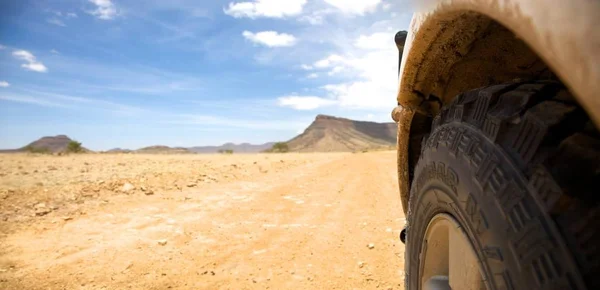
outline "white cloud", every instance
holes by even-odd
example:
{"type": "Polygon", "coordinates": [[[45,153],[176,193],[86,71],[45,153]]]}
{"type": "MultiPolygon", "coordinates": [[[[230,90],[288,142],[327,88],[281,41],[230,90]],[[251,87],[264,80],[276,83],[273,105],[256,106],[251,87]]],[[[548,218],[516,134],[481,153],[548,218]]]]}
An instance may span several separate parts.
{"type": "Polygon", "coordinates": [[[45,65],[40,62],[38,62],[36,58],[33,54],[28,51],[24,50],[18,50],[13,52],[13,56],[17,58],[18,59],[25,61],[26,63],[21,65],[21,67],[25,68],[25,69],[37,72],[47,72],[47,69],[45,65]]]}
{"type": "Polygon", "coordinates": [[[369,120],[372,120],[374,117],[374,115],[372,114],[367,114],[366,118],[369,120]]]}
{"type": "Polygon", "coordinates": [[[301,68],[304,70],[313,70],[313,67],[311,65],[303,64],[302,63],[301,68]]]}
{"type": "Polygon", "coordinates": [[[252,19],[262,17],[277,18],[281,18],[298,15],[302,13],[303,8],[307,1],[305,0],[289,0],[285,1],[281,0],[256,0],[253,2],[247,2],[229,3],[228,8],[224,9],[225,14],[238,18],[247,17],[252,19]]]}
{"type": "Polygon", "coordinates": [[[287,47],[292,46],[296,44],[297,40],[294,36],[284,33],[280,33],[273,31],[266,31],[255,33],[248,31],[244,31],[242,34],[245,38],[257,44],[264,45],[270,47],[287,47]]]}
{"type": "Polygon", "coordinates": [[[312,73],[308,75],[307,74],[307,78],[311,79],[318,78],[319,75],[316,73],[312,73]]]}
{"type": "Polygon", "coordinates": [[[115,16],[117,16],[117,10],[115,6],[111,1],[112,0],[89,0],[89,2],[93,3],[96,7],[96,9],[92,11],[88,12],[89,13],[95,16],[99,19],[105,20],[109,20],[114,19],[115,16]]]}
{"type": "Polygon", "coordinates": [[[336,64],[342,63],[346,60],[344,58],[336,54],[333,54],[324,59],[318,60],[320,61],[315,62],[313,66],[316,68],[327,68],[335,65],[336,64]]]}
{"type": "Polygon", "coordinates": [[[394,34],[386,32],[381,32],[368,35],[362,35],[355,41],[354,45],[357,47],[362,49],[375,50],[389,49],[390,47],[395,48],[394,39],[394,34]]]}
{"type": "Polygon", "coordinates": [[[343,13],[350,14],[364,15],[366,13],[370,12],[374,12],[377,8],[377,7],[381,2],[381,0],[323,0],[327,3],[335,7],[343,12],[343,13]]]}
{"type": "Polygon", "coordinates": [[[59,54],[59,52],[57,50],[53,49],[49,51],[54,54],[59,54]]]}
{"type": "Polygon", "coordinates": [[[2,50],[6,48],[6,46],[2,45],[0,45],[0,50],[2,50]]]}
{"type": "Polygon", "coordinates": [[[310,23],[308,24],[315,25],[321,25],[325,23],[325,17],[328,15],[336,12],[335,9],[321,9],[323,10],[319,10],[313,11],[309,14],[304,15],[299,18],[300,21],[310,23]]]}
{"type": "Polygon", "coordinates": [[[75,13],[74,13],[70,12],[72,13],[67,13],[66,16],[68,18],[76,18],[79,16],[75,13]]]}
{"type": "Polygon", "coordinates": [[[1,87],[5,88],[10,86],[10,83],[9,83],[5,81],[0,81],[0,87],[1,87]]]}
{"type": "Polygon", "coordinates": [[[327,73],[329,74],[327,75],[332,76],[341,72],[346,68],[343,66],[335,66],[335,67],[327,73]]]}
{"type": "Polygon", "coordinates": [[[66,25],[62,20],[55,18],[49,18],[51,19],[47,19],[47,21],[48,23],[63,27],[66,27],[66,25]]]}
{"type": "MultiPolygon", "coordinates": [[[[343,73],[343,81],[337,83],[333,82],[321,87],[323,92],[321,96],[316,95],[313,99],[291,99],[289,106],[298,110],[300,106],[291,106],[299,102],[307,102],[316,106],[324,106],[317,102],[324,99],[324,104],[342,107],[351,109],[370,110],[381,112],[389,110],[395,106],[398,80],[397,75],[397,61],[398,53],[393,41],[393,35],[386,32],[380,32],[364,35],[348,41],[354,45],[341,47],[341,50],[315,62],[312,66],[320,72],[326,69],[328,77],[343,73]]],[[[322,74],[321,79],[327,80],[322,74]]]]}
{"type": "Polygon", "coordinates": [[[397,56],[397,50],[395,48],[385,51],[374,51],[360,57],[348,58],[346,62],[347,70],[351,73],[357,74],[355,80],[343,83],[326,85],[322,88],[327,92],[329,97],[336,100],[340,106],[345,107],[368,109],[377,109],[386,110],[392,108],[395,104],[395,97],[397,90],[397,63],[390,60],[397,56]]]}
{"type": "Polygon", "coordinates": [[[284,107],[290,107],[297,110],[313,110],[321,107],[334,105],[337,101],[314,96],[285,96],[278,98],[278,105],[284,107]]]}

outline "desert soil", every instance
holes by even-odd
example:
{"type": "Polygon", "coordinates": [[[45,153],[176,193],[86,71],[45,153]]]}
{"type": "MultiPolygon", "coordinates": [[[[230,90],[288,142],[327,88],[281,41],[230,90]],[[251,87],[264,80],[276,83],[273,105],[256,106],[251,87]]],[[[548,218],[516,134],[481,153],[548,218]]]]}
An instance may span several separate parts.
{"type": "Polygon", "coordinates": [[[403,289],[404,246],[397,237],[405,222],[397,189],[394,152],[360,153],[244,155],[110,155],[90,154],[74,156],[0,155],[0,289],[403,289]]]}

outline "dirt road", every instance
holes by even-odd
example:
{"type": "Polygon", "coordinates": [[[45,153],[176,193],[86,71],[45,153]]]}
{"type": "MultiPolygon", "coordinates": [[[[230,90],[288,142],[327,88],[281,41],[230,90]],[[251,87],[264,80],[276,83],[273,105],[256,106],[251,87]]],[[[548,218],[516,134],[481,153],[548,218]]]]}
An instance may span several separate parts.
{"type": "MultiPolygon", "coordinates": [[[[66,202],[47,214],[36,216],[30,199],[19,212],[33,211],[26,218],[9,215],[8,206],[4,205],[5,220],[0,222],[0,289],[403,289],[404,247],[397,238],[405,221],[397,191],[394,151],[356,154],[298,154],[271,158],[269,169],[280,163],[294,165],[270,170],[251,171],[243,168],[264,161],[264,154],[230,158],[248,174],[215,182],[200,182],[172,190],[155,190],[151,196],[139,191],[133,194],[96,195],[70,203],[66,202]]],[[[18,200],[5,196],[0,202],[18,200]]],[[[51,197],[45,196],[47,202],[52,203],[51,197]]]]}

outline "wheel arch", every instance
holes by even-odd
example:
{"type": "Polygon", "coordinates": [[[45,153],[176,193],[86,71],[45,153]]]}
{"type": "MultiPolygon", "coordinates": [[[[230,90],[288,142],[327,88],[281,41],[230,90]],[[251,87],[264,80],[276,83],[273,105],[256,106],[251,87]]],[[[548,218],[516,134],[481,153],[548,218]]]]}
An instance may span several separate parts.
{"type": "Polygon", "coordinates": [[[600,125],[600,39],[600,30],[594,29],[600,26],[600,2],[581,0],[564,1],[560,0],[443,0],[435,1],[414,15],[410,28],[403,55],[397,100],[400,106],[394,112],[394,119],[399,123],[398,138],[398,158],[399,182],[403,205],[406,212],[412,171],[420,153],[420,142],[423,136],[429,132],[431,116],[436,115],[440,107],[451,100],[460,92],[485,86],[521,79],[557,78],[565,84],[596,124],[600,125]]]}

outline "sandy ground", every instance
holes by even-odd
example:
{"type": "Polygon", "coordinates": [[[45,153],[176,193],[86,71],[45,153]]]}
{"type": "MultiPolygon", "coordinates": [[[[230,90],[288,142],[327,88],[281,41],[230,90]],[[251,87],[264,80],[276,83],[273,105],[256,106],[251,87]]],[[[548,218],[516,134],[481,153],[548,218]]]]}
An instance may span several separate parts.
{"type": "Polygon", "coordinates": [[[226,156],[206,155],[99,155],[61,156],[0,155],[0,289],[403,289],[404,246],[397,237],[405,222],[397,189],[394,152],[375,153],[239,155],[226,156]]]}

